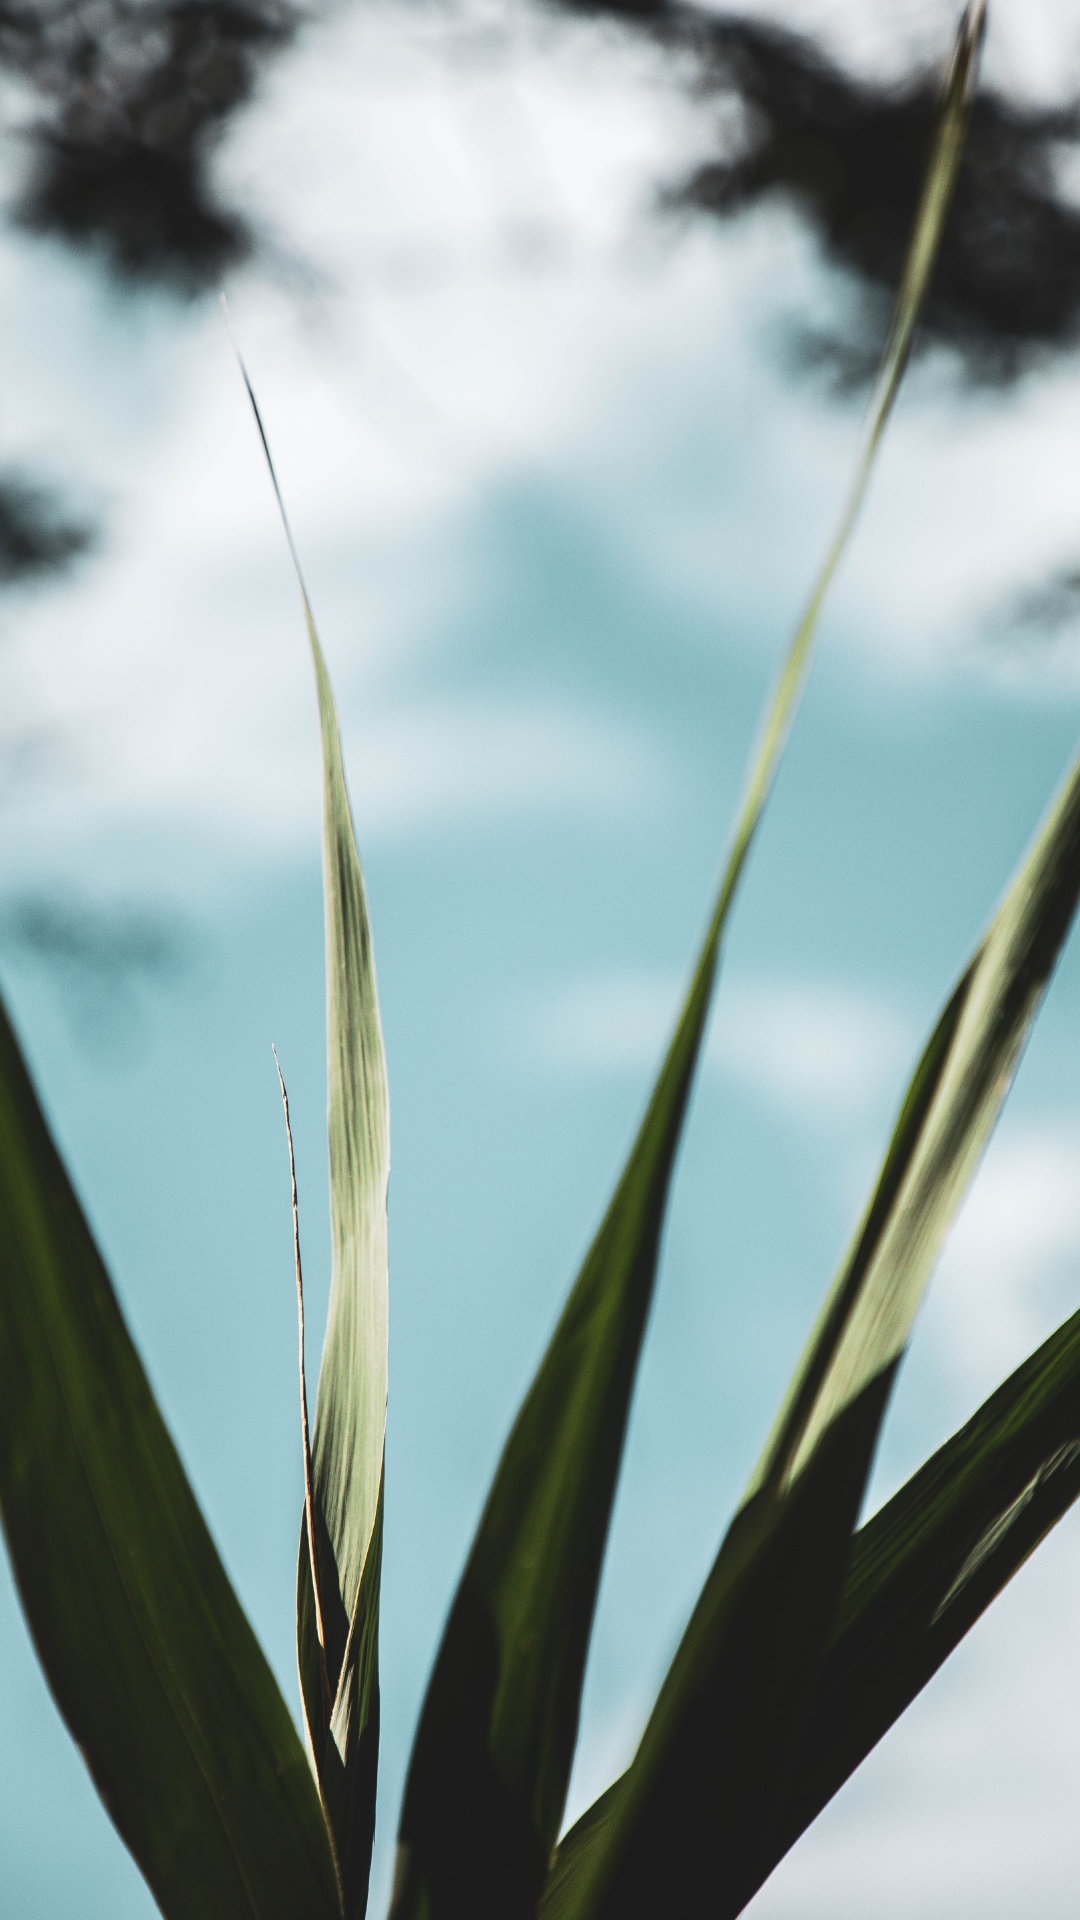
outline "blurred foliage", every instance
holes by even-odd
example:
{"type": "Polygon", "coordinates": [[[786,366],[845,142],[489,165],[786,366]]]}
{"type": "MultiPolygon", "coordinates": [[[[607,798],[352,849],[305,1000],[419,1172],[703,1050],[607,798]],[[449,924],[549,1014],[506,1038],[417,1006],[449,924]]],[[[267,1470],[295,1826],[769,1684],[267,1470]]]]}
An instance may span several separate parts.
{"type": "MultiPolygon", "coordinates": [[[[28,0],[0,7],[0,54],[8,72],[27,82],[39,106],[26,136],[30,162],[14,215],[25,227],[96,249],[122,274],[192,293],[213,283],[255,249],[254,235],[242,212],[222,202],[211,179],[213,148],[237,112],[250,101],[266,62],[292,45],[308,13],[291,0],[28,0]]],[[[812,37],[769,23],[667,0],[549,0],[566,13],[610,17],[669,52],[693,89],[717,102],[717,152],[659,195],[665,209],[729,220],[773,197],[782,197],[808,225],[829,264],[846,272],[859,293],[852,328],[842,337],[802,333],[798,356],[803,365],[825,365],[840,385],[859,385],[876,366],[934,124],[940,76],[920,70],[892,87],[850,72],[812,37]]],[[[977,100],[950,224],[923,317],[923,340],[951,346],[974,381],[1009,382],[1042,354],[1071,347],[1080,328],[1080,207],[1064,188],[1064,164],[1080,147],[1080,99],[1042,107],[984,91],[977,100]]]]}
{"type": "Polygon", "coordinates": [[[18,471],[0,471],[0,586],[33,581],[65,571],[75,561],[96,545],[98,531],[88,518],[71,515],[54,489],[18,471]]]}
{"type": "MultiPolygon", "coordinates": [[[[681,56],[695,90],[718,101],[718,152],[660,195],[667,209],[728,220],[772,198],[782,198],[806,222],[828,263],[847,272],[860,295],[852,333],[844,338],[803,334],[800,357],[804,364],[824,363],[843,386],[871,378],[878,360],[936,119],[940,77],[920,70],[895,86],[857,77],[808,35],[733,14],[713,13],[672,0],[561,0],[571,12],[613,17],[681,56]]],[[[1010,382],[1047,351],[1070,349],[1080,333],[1080,205],[1065,189],[1066,162],[1080,153],[1080,98],[1054,107],[1029,105],[984,89],[976,98],[950,220],[922,318],[922,341],[954,348],[968,377],[979,382],[1010,382]]]]}
{"type": "Polygon", "coordinates": [[[32,86],[42,108],[29,134],[30,171],[16,208],[16,218],[28,228],[101,249],[115,268],[132,277],[163,280],[190,293],[212,282],[251,249],[251,235],[242,216],[221,204],[210,182],[209,161],[216,140],[235,111],[250,99],[264,58],[290,42],[302,16],[287,0],[73,0],[0,7],[0,59],[32,86]]]}
{"type": "Polygon", "coordinates": [[[79,1040],[112,1053],[128,1049],[141,1033],[146,990],[175,987],[191,965],[196,946],[191,927],[176,912],[156,910],[141,902],[94,900],[70,888],[18,892],[0,903],[0,951],[13,967],[31,970],[49,979],[79,1040]]]}

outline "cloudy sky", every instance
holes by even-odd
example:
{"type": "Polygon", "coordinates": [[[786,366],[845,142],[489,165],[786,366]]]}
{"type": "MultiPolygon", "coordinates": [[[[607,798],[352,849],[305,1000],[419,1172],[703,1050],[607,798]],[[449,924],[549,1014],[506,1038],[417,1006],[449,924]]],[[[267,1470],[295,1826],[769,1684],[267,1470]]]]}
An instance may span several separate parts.
{"type": "MultiPolygon", "coordinates": [[[[790,212],[772,206],[725,227],[659,220],[655,191],[710,150],[712,111],[654,49],[602,23],[562,22],[513,0],[424,8],[376,0],[327,13],[274,65],[217,156],[217,179],[254,220],[260,251],[227,279],[231,312],[262,401],[336,687],[374,925],[393,1097],[392,1312],[383,1655],[383,1768],[374,1898],[381,1912],[408,1741],[437,1633],[506,1429],[620,1166],[704,921],[759,708],[835,514],[858,438],[859,405],[791,372],[795,331],[841,323],[851,298],[790,212]]],[[[66,579],[0,599],[0,968],[35,1074],[225,1560],[295,1706],[291,1609],[300,1483],[287,1164],[270,1045],[276,1041],[293,1101],[313,1370],[327,1283],[317,725],[297,599],[251,421],[215,300],[125,289],[59,239],[1,233],[0,464],[50,476],[104,533],[66,579]]],[[[1049,620],[1026,617],[1047,583],[1080,571],[1080,362],[1065,354],[1007,390],[969,388],[944,352],[915,367],[827,617],[810,692],[739,903],[679,1175],[598,1620],[571,1813],[624,1764],[866,1191],[916,1051],[1068,763],[1080,719],[1080,597],[1049,620]]],[[[1073,1914],[1080,1877],[1080,1530],[1067,1520],[756,1900],[762,1920],[1073,1914]]],[[[923,1317],[880,1455],[877,1501],[1080,1299],[1080,966],[1070,950],[923,1317]]],[[[142,1920],[154,1910],[46,1694],[6,1573],[0,1591],[0,1918],[142,1920]]],[[[1066,6],[997,0],[987,61],[994,80],[1039,99],[1080,84],[1080,36],[1066,6]]],[[[932,3],[857,9],[808,2],[784,14],[872,73],[946,45],[953,10],[932,3]]],[[[16,108],[2,165],[21,165],[16,108]]]]}

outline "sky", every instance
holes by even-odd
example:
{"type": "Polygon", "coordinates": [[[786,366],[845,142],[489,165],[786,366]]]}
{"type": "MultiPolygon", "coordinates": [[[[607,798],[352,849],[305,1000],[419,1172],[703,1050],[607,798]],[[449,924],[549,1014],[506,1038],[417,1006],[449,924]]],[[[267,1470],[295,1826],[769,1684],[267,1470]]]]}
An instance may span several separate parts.
{"type": "MultiPolygon", "coordinates": [[[[791,373],[792,329],[834,321],[850,298],[789,212],[770,207],[726,228],[659,221],[655,187],[708,151],[710,114],[654,51],[608,27],[475,0],[437,11],[375,0],[323,16],[271,70],[217,157],[218,178],[253,214],[263,246],[227,279],[231,315],[260,396],[336,689],[373,925],[391,1084],[391,1355],[382,1644],[383,1749],[372,1913],[384,1911],[399,1792],[429,1661],[506,1431],[620,1168],[704,924],[760,708],[836,514],[858,442],[859,406],[791,373]]],[[[288,1170],[270,1042],[282,1057],[296,1133],[313,1382],[328,1280],[318,734],[300,610],[257,441],[216,301],[125,289],[56,239],[0,233],[0,459],[55,475],[106,531],[66,579],[0,600],[0,974],[40,1090],[214,1536],[295,1712],[292,1589],[301,1487],[288,1170]]],[[[592,1648],[571,1816],[624,1765],[866,1194],[918,1049],[1068,765],[1080,723],[1080,626],[1029,632],[1007,610],[1080,561],[1080,363],[1066,355],[1006,391],[969,389],[944,352],[914,367],[824,625],[810,689],[738,901],[674,1195],[592,1648]]],[[[750,1906],[764,1920],[1073,1914],[1080,1871],[1074,1784],[1080,1775],[1080,1529],[1067,1518],[750,1906]]],[[[895,1398],[870,1497],[876,1505],[1080,1299],[1080,954],[1066,952],[1006,1113],[946,1251],[895,1398]]],[[[0,1580],[0,1920],[144,1920],[155,1909],[48,1697],[6,1572],[0,1580]]],[[[1038,97],[1078,77],[1080,40],[1065,7],[998,0],[987,54],[990,74],[1038,97]]],[[[951,9],[914,3],[891,9],[793,8],[869,71],[948,40],[951,9]]]]}

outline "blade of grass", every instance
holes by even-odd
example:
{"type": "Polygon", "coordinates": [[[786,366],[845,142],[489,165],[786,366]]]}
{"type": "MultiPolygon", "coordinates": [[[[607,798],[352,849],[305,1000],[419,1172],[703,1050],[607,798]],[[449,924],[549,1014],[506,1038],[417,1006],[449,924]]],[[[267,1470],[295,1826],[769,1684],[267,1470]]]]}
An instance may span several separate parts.
{"type": "MultiPolygon", "coordinates": [[[[1077,1312],[1047,1340],[855,1535],[826,1655],[816,1679],[791,1763],[782,1812],[776,1825],[772,1853],[762,1864],[764,1878],[904,1711],[1032,1552],[1080,1496],[1080,1318],[1077,1312]]],[[[543,1897],[543,1920],[559,1920],[574,1910],[574,1894],[588,1854],[602,1849],[627,1787],[624,1775],[594,1805],[559,1847],[543,1897]]]]}
{"type": "Polygon", "coordinates": [[[575,1741],[586,1653],[633,1384],[652,1291],[672,1169],[710,1003],[724,925],[777,770],[805,681],[821,607],[852,530],[908,355],[955,181],[982,27],[982,7],[972,6],[961,30],[891,328],[852,484],[837,530],[772,694],[715,905],[680,1017],[625,1170],[506,1446],[439,1649],[415,1741],[402,1815],[393,1920],[508,1920],[533,1913],[561,1818],[575,1741]]]}
{"type": "Polygon", "coordinates": [[[1077,1312],[1049,1338],[856,1534],[833,1632],[794,1759],[783,1817],[777,1832],[774,1865],[924,1686],[1012,1576],[1080,1494],[1080,1316],[1077,1312]]]}
{"type": "Polygon", "coordinates": [[[784,1813],[849,1557],[850,1541],[885,1404],[932,1266],[1007,1092],[1080,896],[1080,764],[1078,760],[970,966],[953,994],[917,1069],[873,1197],[813,1335],[771,1442],[723,1544],[635,1758],[600,1823],[567,1844],[558,1872],[558,1913],[589,1918],[645,1914],[661,1890],[677,1903],[691,1886],[719,1916],[738,1912],[774,1864],[788,1817],[784,1813]]]}
{"type": "Polygon", "coordinates": [[[389,1113],[386,1071],[367,903],[345,777],[333,694],[258,402],[233,337],[298,582],[315,674],[323,764],[323,862],[326,926],[328,1102],[332,1276],[311,1454],[314,1503],[312,1534],[320,1590],[313,1588],[307,1517],[302,1521],[297,1580],[297,1644],[302,1696],[319,1782],[334,1842],[345,1920],[359,1920],[365,1911],[374,1831],[379,1717],[378,1630],[382,1527],[382,1485],[387,1386],[389,1113]]]}
{"type": "Polygon", "coordinates": [[[47,1127],[6,1015],[0,1007],[0,1513],[23,1608],[50,1686],[105,1804],[169,1920],[334,1920],[339,1912],[324,1821],[303,1750],[279,1690],[226,1575],[135,1351],[101,1259],[47,1127]]]}

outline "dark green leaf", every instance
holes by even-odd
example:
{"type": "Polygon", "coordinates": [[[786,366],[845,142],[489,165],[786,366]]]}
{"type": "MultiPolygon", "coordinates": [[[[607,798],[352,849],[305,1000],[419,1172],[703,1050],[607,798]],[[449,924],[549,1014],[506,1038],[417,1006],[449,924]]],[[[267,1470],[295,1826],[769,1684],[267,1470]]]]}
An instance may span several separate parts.
{"type": "MultiPolygon", "coordinates": [[[[306,1525],[302,1523],[297,1585],[297,1632],[302,1691],[313,1745],[318,1741],[320,1789],[335,1844],[335,1858],[345,1912],[354,1917],[365,1911],[374,1831],[379,1737],[378,1630],[382,1548],[382,1496],[381,1487],[375,1525],[349,1630],[345,1630],[344,1609],[324,1608],[327,1637],[327,1667],[333,1692],[333,1722],[326,1710],[311,1578],[306,1525]]],[[[322,1528],[320,1552],[322,1566],[333,1566],[331,1545],[322,1528]]]]}
{"type": "MultiPolygon", "coordinates": [[[[816,1677],[789,1767],[782,1809],[773,1829],[771,1849],[758,1863],[763,1879],[920,1691],[1033,1550],[1080,1495],[1080,1312],[1054,1333],[855,1536],[825,1659],[816,1677]]],[[[575,1911],[574,1892],[590,1853],[601,1848],[627,1786],[625,1775],[587,1813],[559,1849],[543,1898],[543,1920],[558,1920],[575,1911]]]]}
{"type": "Polygon", "coordinates": [[[170,1920],[334,1920],[338,1911],[329,1845],[314,1782],[287,1709],[219,1560],[122,1318],[104,1267],[47,1129],[9,1024],[0,1008],[0,1510],[25,1612],[49,1683],[114,1821],[170,1920]]]}
{"type": "Polygon", "coordinates": [[[671,1174],[708,1011],[726,918],[781,757],[805,679],[820,610],[853,526],[906,360],[942,231],[964,133],[968,93],[981,14],[970,17],[939,129],[851,494],[772,697],[716,905],[681,1016],[624,1173],[506,1447],[444,1634],[418,1729],[405,1795],[393,1920],[515,1920],[533,1913],[562,1814],[576,1736],[583,1672],[633,1384],[652,1292],[671,1174]]]}
{"type": "Polygon", "coordinates": [[[715,960],[715,941],[706,953],[630,1162],[510,1438],[446,1629],[417,1735],[401,1819],[402,1857],[393,1915],[481,1915],[504,1920],[533,1913],[561,1815],[576,1733],[582,1672],[636,1361],[652,1288],[667,1182],[707,1009],[715,960]]]}
{"type": "Polygon", "coordinates": [[[827,1654],[811,1699],[793,1763],[774,1858],[779,1859],[922,1688],[1035,1547],[1080,1495],[1080,1312],[1058,1330],[855,1536],[851,1559],[827,1654]]]}
{"type": "Polygon", "coordinates": [[[559,1914],[632,1920],[662,1897],[703,1898],[718,1916],[737,1914],[772,1866],[785,1828],[787,1791],[847,1567],[850,1540],[888,1395],[933,1264],[1009,1086],[1080,895],[1080,766],[1078,761],[933,1035],[916,1072],[870,1206],[819,1320],[770,1443],[712,1570],[632,1766],[618,1787],[599,1835],[569,1836],[559,1868],[559,1914]]]}

